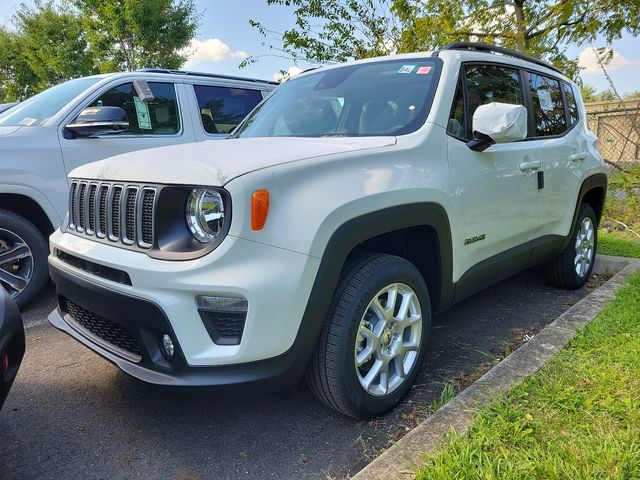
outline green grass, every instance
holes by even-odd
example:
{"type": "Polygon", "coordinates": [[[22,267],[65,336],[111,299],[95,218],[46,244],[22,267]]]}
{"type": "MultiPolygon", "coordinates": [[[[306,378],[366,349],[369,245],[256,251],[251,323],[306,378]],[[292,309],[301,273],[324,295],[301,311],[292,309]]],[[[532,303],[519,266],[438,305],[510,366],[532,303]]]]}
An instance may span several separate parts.
{"type": "Polygon", "coordinates": [[[640,258],[640,239],[631,235],[626,235],[622,232],[613,231],[609,232],[605,231],[600,231],[598,235],[598,254],[621,256],[627,257],[640,258]]]}
{"type": "Polygon", "coordinates": [[[627,172],[614,171],[610,177],[608,193],[603,216],[600,227],[598,253],[612,255],[640,258],[640,240],[636,234],[640,232],[640,196],[637,191],[640,187],[640,166],[627,167],[627,172]]]}
{"type": "Polygon", "coordinates": [[[576,336],[569,346],[537,373],[500,400],[478,413],[469,433],[465,436],[449,435],[440,453],[427,459],[427,463],[417,476],[418,480],[438,479],[640,479],[640,273],[636,273],[597,318],[576,336]]]}

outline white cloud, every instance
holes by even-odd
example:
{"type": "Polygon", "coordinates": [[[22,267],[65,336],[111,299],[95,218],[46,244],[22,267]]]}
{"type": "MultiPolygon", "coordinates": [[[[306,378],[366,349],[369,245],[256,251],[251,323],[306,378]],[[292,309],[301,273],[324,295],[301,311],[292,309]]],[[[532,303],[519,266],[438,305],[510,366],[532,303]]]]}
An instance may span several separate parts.
{"type": "MultiPolygon", "coordinates": [[[[587,74],[601,74],[602,70],[599,65],[597,56],[591,47],[585,49],[579,54],[578,63],[582,69],[582,73],[587,74]]],[[[605,62],[605,67],[607,71],[620,70],[632,66],[635,62],[630,61],[617,52],[613,51],[613,54],[609,62],[605,62]]],[[[607,52],[599,53],[601,60],[605,60],[607,56],[607,52]]]]}
{"type": "Polygon", "coordinates": [[[185,49],[189,55],[187,66],[191,66],[197,63],[205,61],[212,61],[214,62],[235,59],[243,59],[247,57],[248,53],[241,50],[233,51],[228,45],[218,38],[210,38],[205,40],[192,39],[190,46],[185,49]]]}
{"type": "Polygon", "coordinates": [[[274,74],[273,79],[278,82],[288,79],[295,76],[299,74],[303,71],[302,69],[296,66],[291,66],[286,70],[284,74],[283,71],[279,71],[274,74]]]}

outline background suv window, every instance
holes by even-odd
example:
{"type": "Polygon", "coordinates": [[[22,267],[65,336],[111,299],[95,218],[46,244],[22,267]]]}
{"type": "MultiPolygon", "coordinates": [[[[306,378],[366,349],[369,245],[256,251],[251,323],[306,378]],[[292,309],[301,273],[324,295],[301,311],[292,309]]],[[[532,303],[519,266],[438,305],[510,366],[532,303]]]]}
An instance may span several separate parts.
{"type": "Polygon", "coordinates": [[[566,129],[566,120],[560,85],[559,81],[539,74],[529,72],[528,77],[531,91],[534,117],[536,132],[536,136],[550,136],[562,134],[566,129]]]}
{"type": "Polygon", "coordinates": [[[263,98],[260,91],[240,88],[219,87],[215,86],[193,85],[196,95],[200,111],[200,115],[203,127],[206,132],[212,134],[230,134],[246,116],[263,98]]]}
{"type": "Polygon", "coordinates": [[[149,102],[143,102],[139,100],[132,83],[120,85],[100,95],[91,105],[92,107],[99,106],[114,106],[122,108],[127,114],[129,122],[129,129],[116,135],[147,134],[159,135],[168,134],[177,134],[180,130],[180,122],[175,89],[173,83],[147,82],[155,98],[149,102]]]}
{"type": "Polygon", "coordinates": [[[520,105],[524,105],[523,98],[523,92],[520,80],[519,72],[517,69],[495,65],[467,65],[465,69],[465,78],[467,90],[468,117],[469,128],[468,132],[472,132],[472,126],[471,124],[474,112],[479,106],[490,103],[495,102],[520,105]]]}

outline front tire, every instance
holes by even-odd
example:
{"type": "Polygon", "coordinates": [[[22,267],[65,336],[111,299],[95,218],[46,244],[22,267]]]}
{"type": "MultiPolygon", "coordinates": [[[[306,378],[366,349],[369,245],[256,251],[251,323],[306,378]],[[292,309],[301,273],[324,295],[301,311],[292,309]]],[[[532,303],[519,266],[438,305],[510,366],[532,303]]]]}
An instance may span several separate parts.
{"type": "Polygon", "coordinates": [[[324,327],[307,373],[307,379],[311,389],[322,402],[341,413],[357,418],[368,418],[380,415],[394,408],[411,388],[423,362],[431,323],[431,309],[428,291],[422,275],[411,263],[400,257],[389,255],[371,255],[355,263],[342,278],[335,293],[324,327]]]}
{"type": "Polygon", "coordinates": [[[41,291],[48,279],[48,270],[47,261],[48,249],[47,242],[37,227],[23,217],[11,211],[0,209],[0,283],[18,305],[22,307],[33,299],[35,295],[41,291]]]}
{"type": "Polygon", "coordinates": [[[587,283],[594,266],[597,246],[597,217],[592,207],[587,204],[582,204],[579,211],[578,218],[569,243],[563,252],[546,265],[545,273],[548,282],[554,286],[566,289],[579,289],[587,283]]]}

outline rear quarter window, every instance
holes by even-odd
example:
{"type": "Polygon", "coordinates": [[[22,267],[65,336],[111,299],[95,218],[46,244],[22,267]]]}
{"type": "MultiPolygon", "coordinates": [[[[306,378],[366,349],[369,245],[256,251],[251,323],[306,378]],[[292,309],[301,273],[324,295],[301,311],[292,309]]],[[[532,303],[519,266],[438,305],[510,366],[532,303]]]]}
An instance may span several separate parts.
{"type": "Polygon", "coordinates": [[[567,106],[568,120],[570,126],[574,125],[578,119],[578,110],[574,94],[571,85],[567,83],[563,83],[563,87],[565,92],[565,97],[567,106]]]}

